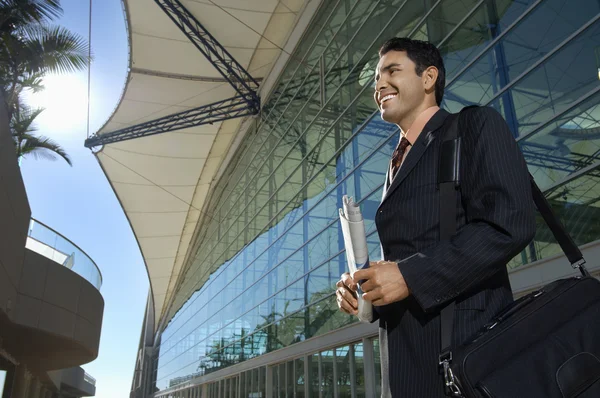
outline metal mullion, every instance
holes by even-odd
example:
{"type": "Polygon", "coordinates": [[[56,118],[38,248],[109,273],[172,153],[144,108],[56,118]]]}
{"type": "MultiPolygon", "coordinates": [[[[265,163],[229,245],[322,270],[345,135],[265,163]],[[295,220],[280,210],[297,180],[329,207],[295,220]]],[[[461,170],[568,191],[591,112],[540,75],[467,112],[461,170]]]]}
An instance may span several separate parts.
{"type": "Polygon", "coordinates": [[[599,92],[600,92],[600,86],[597,87],[585,94],[581,97],[575,102],[567,108],[554,116],[530,132],[524,135],[517,137],[516,141],[520,142],[536,134],[550,124],[554,122],[558,119],[571,111],[582,103],[586,101],[591,97],[599,92]]]}
{"type": "Polygon", "coordinates": [[[560,181],[553,184],[549,187],[541,191],[545,194],[558,188],[596,169],[600,168],[600,161],[598,161],[574,173],[570,174],[560,181]]]}
{"type": "MultiPolygon", "coordinates": [[[[355,32],[344,47],[335,60],[332,65],[336,65],[340,59],[353,42],[356,37],[362,28],[378,6],[374,6],[371,10],[368,15],[363,21],[357,28],[355,32]]],[[[391,22],[402,9],[407,4],[408,0],[405,0],[398,8],[395,12],[393,16],[389,19],[387,24],[380,30],[383,32],[391,22]]],[[[340,85],[342,87],[351,73],[356,67],[360,62],[352,67],[349,75],[344,79],[340,85]]],[[[332,66],[332,69],[328,71],[325,75],[326,80],[330,75],[334,69],[332,66]]],[[[370,45],[374,44],[375,40],[379,39],[382,33],[381,32],[370,45]]],[[[362,55],[361,60],[362,60],[366,54],[366,52],[362,55]]],[[[381,2],[381,0],[378,0],[377,4],[381,2]]],[[[368,46],[367,49],[368,50],[371,46],[368,46]]]]}
{"type": "Polygon", "coordinates": [[[376,385],[377,381],[375,375],[375,360],[374,355],[373,340],[370,338],[362,338],[363,350],[363,365],[365,380],[365,398],[376,398],[376,385]]]}
{"type": "Polygon", "coordinates": [[[443,46],[447,40],[449,40],[464,23],[477,11],[486,0],[480,0],[463,18],[462,20],[458,22],[454,28],[435,46],[439,48],[443,46]]]}
{"type": "Polygon", "coordinates": [[[350,376],[351,394],[351,398],[357,398],[356,395],[357,395],[356,388],[356,372],[355,355],[355,351],[354,349],[355,343],[350,343],[349,346],[349,366],[350,376]]]}
{"type": "MultiPolygon", "coordinates": [[[[333,42],[333,38],[337,37],[337,36],[346,22],[347,21],[357,5],[361,0],[354,0],[354,4],[338,28],[333,34],[332,39],[328,41],[322,52],[320,57],[316,64],[320,64],[323,59],[323,55],[329,48],[333,42]]],[[[338,8],[340,4],[341,0],[338,0],[333,10],[330,14],[328,20],[325,22],[327,23],[338,8]]],[[[327,24],[323,24],[323,26],[317,37],[316,37],[311,46],[311,50],[314,44],[326,25],[327,24]]],[[[304,59],[310,52],[310,48],[305,55],[304,59]]],[[[287,85],[282,92],[283,93],[287,89],[287,85]]],[[[298,69],[298,67],[294,73],[294,77],[298,69]]],[[[287,106],[282,113],[283,114],[287,108],[287,106]]],[[[291,78],[288,84],[293,80],[291,78]]],[[[282,117],[280,116],[277,121],[282,117]]],[[[314,67],[310,70],[314,70],[314,67]]],[[[382,0],[378,0],[378,2],[380,1],[382,0]]],[[[311,75],[309,74],[307,77],[311,75]]],[[[273,105],[276,106],[277,104],[273,105]]],[[[269,115],[270,117],[270,112],[269,115]]]]}
{"type": "Polygon", "coordinates": [[[578,36],[583,33],[595,23],[600,17],[600,13],[599,13],[576,31],[574,32],[556,47],[541,58],[533,65],[519,75],[492,97],[491,99],[487,101],[486,106],[492,102],[506,92],[530,73],[558,52],[564,47],[568,44],[572,42],[578,36]]]}
{"type": "Polygon", "coordinates": [[[319,398],[323,398],[322,391],[323,376],[322,367],[322,362],[321,353],[320,351],[317,355],[318,367],[318,374],[319,382],[318,380],[319,392],[319,398]]]}
{"type": "MultiPolygon", "coordinates": [[[[552,117],[547,121],[542,123],[540,127],[537,127],[532,131],[522,136],[517,137],[517,142],[521,141],[525,138],[529,137],[540,130],[540,128],[547,127],[548,123],[554,121],[558,117],[563,116],[566,112],[570,112],[573,108],[577,106],[595,94],[600,90],[600,87],[596,87],[595,89],[589,91],[579,98],[573,104],[568,106],[566,111],[561,111],[556,115],[552,117]]],[[[561,97],[556,99],[558,101],[562,100],[568,94],[566,94],[561,97]]],[[[541,123],[533,123],[529,125],[535,126],[541,123]]],[[[524,117],[532,116],[531,114],[527,115],[522,116],[524,117]]]]}
{"type": "Polygon", "coordinates": [[[333,371],[333,381],[332,379],[333,384],[334,398],[338,398],[339,394],[338,387],[337,366],[337,357],[336,348],[332,348],[331,350],[333,354],[332,357],[332,361],[333,361],[332,365],[333,371]]]}
{"type": "MultiPolygon", "coordinates": [[[[293,78],[299,70],[300,66],[304,65],[304,62],[308,55],[314,47],[315,44],[320,37],[321,34],[330,21],[341,0],[337,0],[337,2],[334,6],[327,19],[323,24],[321,28],[313,40],[313,41],[300,62],[298,66],[282,90],[282,93],[272,107],[273,108],[277,106],[284,92],[286,92],[289,85],[293,80],[293,78]]],[[[269,117],[272,111],[271,110],[267,116],[265,117],[269,117]]]]}
{"type": "MultiPolygon", "coordinates": [[[[371,10],[368,14],[356,29],[354,33],[350,39],[344,40],[346,43],[342,50],[338,54],[332,65],[336,64],[348,48],[360,30],[369,19],[377,7],[381,0],[377,0],[377,4],[374,5],[371,10]]],[[[360,0],[355,0],[348,13],[340,25],[339,29],[336,32],[327,47],[323,50],[322,57],[329,48],[333,42],[333,38],[337,37],[342,28],[350,18],[360,0]]],[[[407,0],[405,0],[403,4],[398,8],[400,9],[406,4],[407,0]]],[[[326,76],[328,76],[330,71],[327,71],[326,76]]]]}
{"type": "Polygon", "coordinates": [[[505,36],[533,11],[536,7],[545,0],[538,0],[533,4],[526,10],[512,23],[502,32],[495,38],[478,54],[466,65],[446,84],[446,87],[451,87],[449,86],[455,82],[462,74],[476,63],[484,55],[492,48],[505,36]]]}

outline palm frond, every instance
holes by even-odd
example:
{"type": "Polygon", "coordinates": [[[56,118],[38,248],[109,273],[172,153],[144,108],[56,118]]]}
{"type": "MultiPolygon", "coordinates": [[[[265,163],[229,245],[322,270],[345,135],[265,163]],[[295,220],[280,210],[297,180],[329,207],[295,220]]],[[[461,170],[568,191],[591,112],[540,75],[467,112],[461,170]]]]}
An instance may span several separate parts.
{"type": "Polygon", "coordinates": [[[89,48],[84,38],[74,33],[63,27],[57,26],[51,26],[40,24],[31,24],[23,28],[23,35],[26,39],[22,43],[23,48],[19,57],[28,71],[32,73],[68,73],[86,69],[89,59],[88,54],[89,48]]]}
{"type": "Polygon", "coordinates": [[[0,31],[5,32],[11,29],[31,23],[47,22],[62,15],[62,10],[59,0],[0,0],[0,31]]]}
{"type": "Polygon", "coordinates": [[[66,152],[59,144],[47,137],[41,136],[37,137],[30,135],[22,144],[21,149],[21,156],[33,155],[36,158],[41,157],[50,160],[56,160],[57,155],[62,158],[72,167],[72,161],[66,152]]]}
{"type": "Polygon", "coordinates": [[[36,128],[32,126],[32,125],[35,120],[44,110],[43,108],[31,108],[20,104],[18,112],[14,112],[10,124],[13,135],[22,136],[29,133],[36,131],[36,128]]]}

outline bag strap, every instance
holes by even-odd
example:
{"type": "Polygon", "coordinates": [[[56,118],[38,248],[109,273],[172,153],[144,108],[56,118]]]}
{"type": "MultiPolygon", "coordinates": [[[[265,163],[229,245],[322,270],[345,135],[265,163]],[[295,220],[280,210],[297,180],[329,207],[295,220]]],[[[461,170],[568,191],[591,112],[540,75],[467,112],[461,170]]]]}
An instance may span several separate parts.
{"type": "MultiPolygon", "coordinates": [[[[439,201],[440,233],[440,240],[449,241],[456,233],[456,215],[457,211],[456,200],[456,192],[460,187],[460,151],[461,139],[458,135],[459,114],[448,115],[452,120],[441,145],[438,169],[438,185],[440,194],[439,201]]],[[[443,372],[445,383],[445,391],[447,396],[461,396],[460,391],[451,390],[454,383],[450,367],[452,361],[451,342],[454,319],[455,300],[441,310],[440,318],[441,324],[441,349],[438,363],[443,372]]]]}
{"type": "MultiPolygon", "coordinates": [[[[438,175],[438,182],[440,193],[440,240],[450,240],[456,232],[456,191],[460,189],[460,155],[461,139],[458,135],[460,116],[463,110],[477,106],[464,107],[460,113],[447,116],[453,118],[441,145],[438,175]]],[[[530,174],[530,179],[533,199],[536,206],[573,268],[578,269],[583,276],[589,276],[582,253],[553,211],[547,199],[530,174]]],[[[455,302],[453,301],[441,310],[441,350],[439,358],[439,365],[444,368],[444,375],[446,379],[446,393],[450,396],[459,396],[453,388],[454,378],[449,367],[452,360],[451,341],[454,319],[455,302]]]]}

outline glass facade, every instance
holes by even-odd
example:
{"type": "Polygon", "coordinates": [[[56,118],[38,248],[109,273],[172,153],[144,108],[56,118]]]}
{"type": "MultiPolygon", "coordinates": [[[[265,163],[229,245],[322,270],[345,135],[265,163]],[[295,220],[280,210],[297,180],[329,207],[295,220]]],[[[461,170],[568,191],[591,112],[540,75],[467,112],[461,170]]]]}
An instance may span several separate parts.
{"type": "MultiPolygon", "coordinates": [[[[216,187],[207,208],[208,218],[194,246],[195,259],[185,273],[169,315],[170,321],[161,336],[155,376],[158,391],[351,324],[356,320],[337,311],[333,286],[347,266],[337,217],[342,195],[349,194],[361,203],[365,217],[372,259],[379,259],[379,244],[373,220],[380,199],[385,170],[399,134],[396,127],[381,121],[372,98],[377,51],[384,40],[397,35],[432,41],[442,50],[448,72],[444,107],[452,112],[471,104],[490,105],[506,118],[536,179],[579,245],[600,239],[599,199],[600,104],[600,2],[593,0],[324,0],[265,104],[262,113],[216,187]]],[[[275,397],[352,397],[373,396],[364,383],[369,372],[379,379],[377,339],[373,341],[368,362],[360,342],[245,372],[198,388],[193,394],[211,397],[265,397],[268,390],[275,397]]],[[[508,265],[513,268],[560,252],[546,228],[540,227],[533,243],[508,265]]]]}

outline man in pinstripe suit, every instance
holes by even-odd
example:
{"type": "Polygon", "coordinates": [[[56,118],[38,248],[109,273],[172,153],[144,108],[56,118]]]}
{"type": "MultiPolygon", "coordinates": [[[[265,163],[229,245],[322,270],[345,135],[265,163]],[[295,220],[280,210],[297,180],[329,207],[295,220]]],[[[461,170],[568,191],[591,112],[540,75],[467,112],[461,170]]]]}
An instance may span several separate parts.
{"type": "Polygon", "coordinates": [[[440,330],[440,310],[452,301],[456,302],[452,341],[454,347],[473,334],[513,299],[505,264],[532,240],[535,232],[535,216],[526,164],[506,123],[496,111],[490,108],[469,108],[460,114],[459,135],[462,139],[460,176],[462,189],[456,193],[457,232],[450,241],[440,241],[440,216],[437,166],[442,139],[450,124],[449,114],[440,108],[445,84],[445,71],[440,53],[432,44],[408,39],[394,38],[382,45],[376,73],[375,99],[385,121],[396,124],[400,129],[400,141],[388,168],[382,201],[375,218],[384,260],[370,263],[370,268],[358,271],[352,276],[343,274],[336,292],[339,308],[346,313],[357,314],[356,281],[362,281],[363,298],[373,303],[374,321],[379,319],[382,372],[382,397],[435,398],[445,396],[442,379],[438,367],[438,357],[441,349],[440,330]]]}

